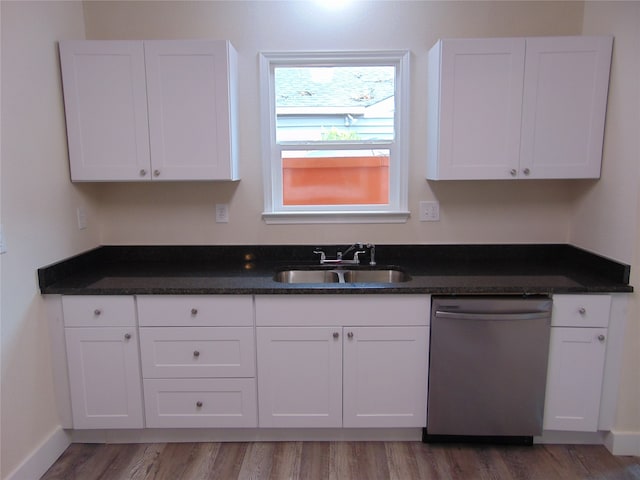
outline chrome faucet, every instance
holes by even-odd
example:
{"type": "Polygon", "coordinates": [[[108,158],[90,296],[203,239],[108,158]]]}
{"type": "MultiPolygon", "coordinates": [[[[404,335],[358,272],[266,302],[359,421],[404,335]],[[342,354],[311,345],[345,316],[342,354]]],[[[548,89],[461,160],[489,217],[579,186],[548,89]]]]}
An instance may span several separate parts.
{"type": "Polygon", "coordinates": [[[359,265],[360,263],[360,255],[367,253],[364,249],[365,248],[369,249],[370,255],[370,265],[375,265],[375,245],[369,243],[365,244],[360,242],[356,242],[344,251],[338,251],[335,259],[328,259],[324,251],[318,248],[312,253],[320,255],[320,265],[329,264],[335,264],[342,265],[340,264],[359,265]],[[352,260],[345,259],[344,256],[354,251],[352,260]]]}

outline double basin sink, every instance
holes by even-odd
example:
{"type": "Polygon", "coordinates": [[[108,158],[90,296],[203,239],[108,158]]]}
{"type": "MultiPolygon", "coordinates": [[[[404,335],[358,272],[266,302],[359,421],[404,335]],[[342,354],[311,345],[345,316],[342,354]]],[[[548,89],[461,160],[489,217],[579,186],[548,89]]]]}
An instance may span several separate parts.
{"type": "Polygon", "coordinates": [[[314,267],[296,267],[284,269],[277,271],[274,277],[275,281],[283,283],[295,284],[320,283],[373,283],[377,284],[382,283],[401,283],[410,280],[410,276],[401,269],[396,267],[367,268],[347,267],[322,268],[314,267]]]}

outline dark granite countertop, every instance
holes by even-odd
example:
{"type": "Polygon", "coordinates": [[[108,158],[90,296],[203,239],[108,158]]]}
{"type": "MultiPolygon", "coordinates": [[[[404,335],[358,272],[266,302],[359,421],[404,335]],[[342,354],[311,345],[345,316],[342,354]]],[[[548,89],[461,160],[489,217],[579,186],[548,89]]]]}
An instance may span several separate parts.
{"type": "MultiPolygon", "coordinates": [[[[570,245],[561,244],[523,245],[376,245],[377,268],[391,265],[401,268],[411,276],[410,280],[402,283],[290,284],[275,282],[273,273],[282,268],[318,265],[313,245],[231,246],[103,246],[39,269],[37,274],[42,294],[97,295],[187,294],[312,294],[329,293],[352,294],[374,293],[404,294],[531,294],[633,292],[629,282],[630,266],[585,251],[570,245]]],[[[345,250],[343,246],[322,246],[331,259],[338,249],[345,250]]]]}

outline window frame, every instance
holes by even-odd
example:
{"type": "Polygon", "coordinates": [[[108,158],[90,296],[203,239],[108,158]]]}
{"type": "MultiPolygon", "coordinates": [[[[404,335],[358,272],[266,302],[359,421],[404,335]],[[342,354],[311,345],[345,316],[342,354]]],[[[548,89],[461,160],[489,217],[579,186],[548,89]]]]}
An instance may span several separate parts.
{"type": "Polygon", "coordinates": [[[409,64],[410,52],[405,50],[384,51],[306,52],[263,52],[259,54],[260,99],[261,107],[261,135],[263,170],[264,202],[263,220],[268,224],[325,223],[405,223],[409,217],[408,204],[408,190],[409,150],[408,133],[410,73],[409,64]],[[394,102],[394,141],[334,142],[276,142],[275,67],[352,66],[369,66],[382,65],[394,66],[396,70],[394,102]],[[352,150],[356,144],[363,149],[390,149],[389,186],[389,204],[381,205],[292,206],[283,205],[282,194],[282,174],[281,153],[283,145],[286,150],[307,150],[311,149],[352,150]]]}

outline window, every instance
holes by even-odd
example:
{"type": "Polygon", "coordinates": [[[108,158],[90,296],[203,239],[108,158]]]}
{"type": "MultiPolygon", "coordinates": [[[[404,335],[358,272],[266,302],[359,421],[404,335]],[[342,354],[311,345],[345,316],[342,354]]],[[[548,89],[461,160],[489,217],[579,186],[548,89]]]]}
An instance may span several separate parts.
{"type": "Polygon", "coordinates": [[[262,136],[265,197],[264,219],[268,223],[387,223],[404,222],[407,218],[408,147],[407,136],[409,52],[342,52],[337,53],[265,53],[261,55],[262,136]]]}

